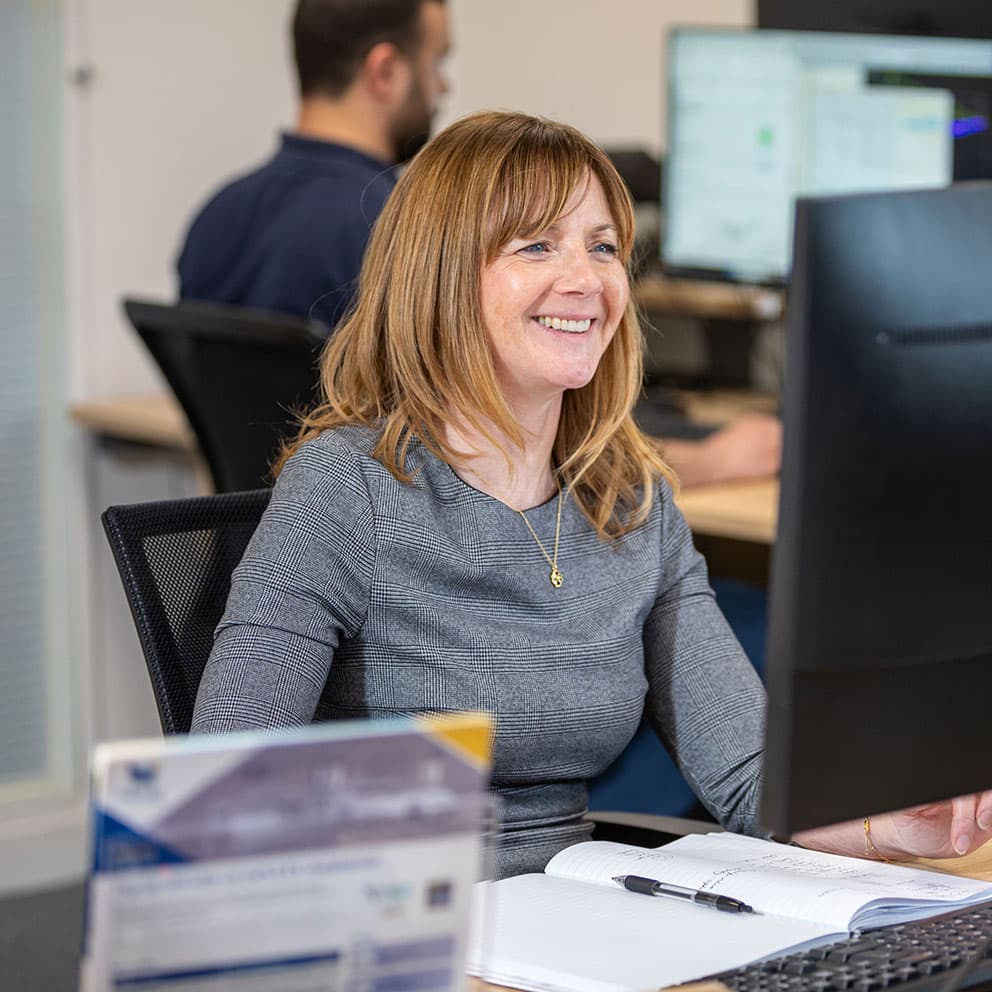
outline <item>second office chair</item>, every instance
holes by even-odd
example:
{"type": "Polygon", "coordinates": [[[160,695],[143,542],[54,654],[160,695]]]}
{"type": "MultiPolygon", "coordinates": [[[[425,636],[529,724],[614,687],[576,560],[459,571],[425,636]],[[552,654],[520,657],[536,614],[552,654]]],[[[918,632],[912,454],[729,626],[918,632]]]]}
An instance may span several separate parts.
{"type": "Polygon", "coordinates": [[[283,437],[293,432],[294,410],[310,405],[316,397],[318,351],[328,333],[324,325],[297,317],[258,312],[214,304],[186,302],[170,305],[125,299],[124,310],[160,368],[187,416],[218,492],[249,490],[268,483],[268,469],[283,437]]]}

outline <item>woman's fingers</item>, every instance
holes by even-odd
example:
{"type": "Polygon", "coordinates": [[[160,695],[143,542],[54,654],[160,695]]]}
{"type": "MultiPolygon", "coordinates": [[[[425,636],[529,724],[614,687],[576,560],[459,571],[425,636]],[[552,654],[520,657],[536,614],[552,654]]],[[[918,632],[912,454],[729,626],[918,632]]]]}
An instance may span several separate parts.
{"type": "Polygon", "coordinates": [[[970,848],[976,827],[976,812],[979,798],[973,794],[957,797],[952,800],[951,835],[951,843],[956,853],[960,855],[966,854],[970,848]]]}
{"type": "Polygon", "coordinates": [[[976,818],[977,824],[980,829],[987,832],[992,831],[992,789],[978,795],[978,804],[976,818]]]}

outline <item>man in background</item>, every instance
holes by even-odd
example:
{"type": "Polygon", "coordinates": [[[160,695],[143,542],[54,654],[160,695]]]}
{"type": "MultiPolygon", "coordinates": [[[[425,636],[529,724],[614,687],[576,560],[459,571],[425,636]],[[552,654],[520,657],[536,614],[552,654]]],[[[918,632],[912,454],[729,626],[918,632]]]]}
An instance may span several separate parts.
{"type": "Polygon", "coordinates": [[[291,27],[300,98],[296,128],[283,136],[277,153],[259,168],[227,184],[209,200],[191,224],[178,262],[180,297],[313,317],[333,328],[351,300],[370,230],[395,183],[393,165],[411,156],[426,141],[438,98],[448,89],[440,67],[449,47],[447,9],[441,0],[298,0],[291,27]]]}

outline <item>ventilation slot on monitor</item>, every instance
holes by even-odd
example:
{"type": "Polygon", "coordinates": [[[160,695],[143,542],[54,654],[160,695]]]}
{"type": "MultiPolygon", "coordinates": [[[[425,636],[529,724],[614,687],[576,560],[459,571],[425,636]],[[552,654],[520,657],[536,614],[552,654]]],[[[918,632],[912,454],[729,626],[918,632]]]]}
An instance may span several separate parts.
{"type": "Polygon", "coordinates": [[[979,324],[975,325],[945,326],[935,326],[915,328],[897,328],[880,332],[875,339],[879,345],[906,346],[964,344],[985,341],[992,341],[992,324],[979,324]]]}

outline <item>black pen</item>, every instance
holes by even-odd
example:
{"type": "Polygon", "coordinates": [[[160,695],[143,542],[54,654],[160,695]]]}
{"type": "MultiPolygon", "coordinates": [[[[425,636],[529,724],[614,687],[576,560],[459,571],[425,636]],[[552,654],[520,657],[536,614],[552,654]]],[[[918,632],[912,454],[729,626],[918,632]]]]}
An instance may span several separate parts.
{"type": "Polygon", "coordinates": [[[653,896],[668,897],[689,901],[725,912],[752,913],[753,907],[735,898],[705,891],[674,885],[635,875],[613,876],[612,880],[632,892],[653,896]]]}

